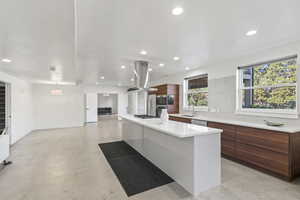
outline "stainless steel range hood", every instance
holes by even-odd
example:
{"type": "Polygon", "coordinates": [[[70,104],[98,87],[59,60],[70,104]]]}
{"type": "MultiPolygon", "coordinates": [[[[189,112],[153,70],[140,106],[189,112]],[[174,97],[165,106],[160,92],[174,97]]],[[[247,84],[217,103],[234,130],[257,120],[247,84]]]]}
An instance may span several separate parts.
{"type": "Polygon", "coordinates": [[[150,76],[149,71],[149,63],[146,61],[135,61],[134,64],[135,68],[134,69],[134,79],[135,87],[133,88],[131,88],[127,91],[155,91],[158,89],[154,88],[149,88],[149,80],[150,76]]]}
{"type": "Polygon", "coordinates": [[[149,63],[146,61],[135,61],[134,65],[135,65],[134,73],[135,75],[134,80],[135,78],[135,86],[136,88],[143,89],[148,88],[149,76],[149,63]]]}

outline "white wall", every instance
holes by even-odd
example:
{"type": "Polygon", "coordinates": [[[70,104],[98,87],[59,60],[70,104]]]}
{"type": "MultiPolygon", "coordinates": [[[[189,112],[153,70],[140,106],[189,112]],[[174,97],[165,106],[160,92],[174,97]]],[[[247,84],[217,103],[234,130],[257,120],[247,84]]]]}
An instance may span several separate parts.
{"type": "Polygon", "coordinates": [[[117,114],[118,112],[118,94],[109,94],[109,96],[103,96],[103,94],[98,94],[98,108],[101,107],[110,107],[112,108],[112,112],[113,114],[117,114]]]}
{"type": "Polygon", "coordinates": [[[57,86],[53,85],[33,84],[33,97],[34,107],[33,111],[34,115],[34,129],[44,129],[57,128],[76,127],[83,126],[85,117],[84,108],[84,97],[82,88],[77,86],[57,86]],[[60,88],[63,92],[63,95],[56,96],[51,94],[51,90],[60,88]]]}
{"type": "Polygon", "coordinates": [[[42,129],[59,128],[76,127],[83,126],[85,121],[85,109],[84,93],[103,93],[118,94],[118,114],[125,114],[127,111],[127,88],[104,86],[57,86],[53,85],[33,84],[33,101],[34,125],[34,129],[42,129]],[[50,90],[59,88],[63,90],[63,95],[59,96],[55,96],[51,95],[50,90]]]}
{"type": "MultiPolygon", "coordinates": [[[[219,107],[221,112],[232,113],[235,111],[236,89],[236,71],[238,66],[242,66],[264,61],[272,60],[278,58],[298,54],[298,63],[300,66],[300,41],[269,49],[265,49],[261,51],[254,54],[242,57],[200,67],[194,70],[184,73],[170,75],[159,80],[153,81],[151,83],[152,86],[167,83],[182,84],[185,77],[193,76],[201,74],[208,73],[209,83],[209,107],[219,107]]],[[[298,86],[298,105],[300,105],[300,92],[298,86]]],[[[300,67],[298,73],[298,80],[300,80],[300,67]]],[[[300,85],[300,81],[298,81],[299,87],[300,85]]],[[[181,88],[181,94],[182,92],[182,86],[181,88]]],[[[181,105],[182,108],[182,102],[181,105]]]]}
{"type": "Polygon", "coordinates": [[[27,81],[14,77],[0,71],[0,81],[12,84],[11,85],[11,117],[12,115],[11,122],[11,143],[13,144],[29,133],[33,130],[33,119],[32,110],[33,106],[32,101],[32,84],[27,81]]]}

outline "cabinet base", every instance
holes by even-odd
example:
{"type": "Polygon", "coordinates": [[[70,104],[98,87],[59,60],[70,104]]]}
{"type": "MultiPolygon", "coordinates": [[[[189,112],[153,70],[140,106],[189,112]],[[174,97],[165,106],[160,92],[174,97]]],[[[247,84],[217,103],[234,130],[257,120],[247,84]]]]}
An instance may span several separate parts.
{"type": "Polygon", "coordinates": [[[292,182],[296,177],[291,177],[282,175],[268,170],[255,165],[247,162],[245,161],[240,160],[236,158],[234,158],[230,156],[226,155],[222,153],[222,157],[224,158],[238,163],[251,168],[257,170],[261,172],[275,177],[283,180],[288,182],[292,182]]]}

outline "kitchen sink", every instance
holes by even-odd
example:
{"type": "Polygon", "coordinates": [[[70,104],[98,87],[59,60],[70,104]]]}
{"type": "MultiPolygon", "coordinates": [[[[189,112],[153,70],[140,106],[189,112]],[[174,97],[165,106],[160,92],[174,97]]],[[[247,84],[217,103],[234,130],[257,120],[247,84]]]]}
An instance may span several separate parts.
{"type": "Polygon", "coordinates": [[[194,117],[195,115],[188,114],[184,114],[181,116],[188,117],[194,117]]]}

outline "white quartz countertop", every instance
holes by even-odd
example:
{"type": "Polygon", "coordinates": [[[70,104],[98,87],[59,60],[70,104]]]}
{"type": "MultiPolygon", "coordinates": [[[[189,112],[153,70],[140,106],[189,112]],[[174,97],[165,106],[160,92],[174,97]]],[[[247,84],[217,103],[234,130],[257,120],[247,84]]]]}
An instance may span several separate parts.
{"type": "Polygon", "coordinates": [[[266,125],[263,120],[257,121],[251,121],[241,120],[237,118],[239,117],[232,118],[234,117],[222,117],[218,116],[218,113],[215,113],[216,116],[208,116],[196,115],[192,117],[186,116],[183,115],[185,114],[170,114],[170,116],[191,119],[196,120],[200,120],[228,124],[255,128],[262,129],[277,131],[282,132],[291,133],[295,133],[300,132],[300,123],[297,127],[297,125],[292,125],[286,124],[280,127],[270,126],[266,125]]]}
{"type": "Polygon", "coordinates": [[[155,130],[161,132],[165,133],[169,135],[181,138],[184,138],[198,136],[203,136],[213,134],[219,134],[223,131],[220,129],[210,128],[191,124],[183,123],[178,122],[169,120],[169,121],[162,123],[161,123],[160,119],[156,118],[150,119],[143,119],[135,117],[131,115],[121,115],[122,118],[136,123],[145,127],[147,127],[155,130]]]}

